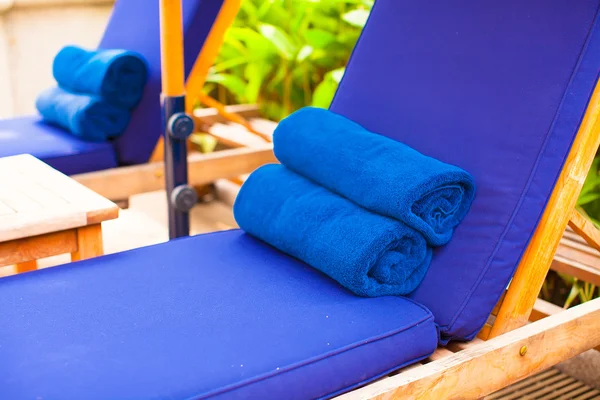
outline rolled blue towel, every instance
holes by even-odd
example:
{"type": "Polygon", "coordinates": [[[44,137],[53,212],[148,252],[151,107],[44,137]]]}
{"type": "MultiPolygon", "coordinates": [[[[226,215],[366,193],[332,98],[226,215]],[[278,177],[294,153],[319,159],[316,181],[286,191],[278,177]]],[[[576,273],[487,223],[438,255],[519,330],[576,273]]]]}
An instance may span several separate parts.
{"type": "Polygon", "coordinates": [[[71,92],[98,96],[103,98],[113,105],[130,109],[136,106],[140,101],[148,75],[146,62],[142,56],[134,52],[123,50],[109,50],[91,51],[75,46],[66,46],[55,57],[53,63],[53,75],[59,86],[71,92]]]}
{"type": "Polygon", "coordinates": [[[274,134],[274,152],[279,161],[292,170],[371,211],[400,220],[423,234],[430,245],[437,246],[445,244],[451,239],[454,229],[466,215],[474,198],[475,186],[472,176],[462,169],[424,155],[406,145],[378,134],[370,132],[351,120],[327,110],[307,107],[292,114],[279,124],[274,134]]]}
{"type": "Polygon", "coordinates": [[[323,272],[357,295],[364,296],[404,295],[413,291],[423,279],[431,260],[431,249],[427,247],[422,235],[396,220],[372,213],[279,165],[265,165],[252,173],[243,185],[234,204],[234,216],[240,228],[259,239],[323,272]]]}
{"type": "Polygon", "coordinates": [[[71,93],[59,88],[51,88],[42,92],[36,99],[36,107],[46,122],[57,125],[86,140],[93,141],[103,141],[109,138],[116,137],[124,131],[130,119],[130,112],[107,103],[99,98],[91,96],[71,93]]]}

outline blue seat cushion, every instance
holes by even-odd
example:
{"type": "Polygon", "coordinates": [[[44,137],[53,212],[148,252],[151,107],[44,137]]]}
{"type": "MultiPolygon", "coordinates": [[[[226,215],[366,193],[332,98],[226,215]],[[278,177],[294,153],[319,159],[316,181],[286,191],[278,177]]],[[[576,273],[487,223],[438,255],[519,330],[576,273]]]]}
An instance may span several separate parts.
{"type": "Polygon", "coordinates": [[[177,240],[164,244],[0,279],[0,398],[15,400],[40,398],[68,400],[121,399],[185,399],[211,397],[250,399],[303,399],[329,396],[354,387],[397,368],[428,356],[437,346],[437,332],[430,311],[408,299],[397,297],[365,298],[355,296],[324,275],[237,230],[177,240]]]}
{"type": "Polygon", "coordinates": [[[108,142],[96,143],[84,141],[66,132],[60,128],[46,124],[39,117],[32,116],[0,120],[0,157],[11,156],[21,154],[30,154],[42,160],[51,166],[68,175],[100,170],[117,166],[116,156],[112,144],[108,142]]]}
{"type": "Polygon", "coordinates": [[[478,191],[472,208],[448,245],[437,249],[427,276],[411,297],[432,311],[439,326],[442,341],[473,338],[483,325],[518,265],[549,199],[581,122],[600,71],[600,30],[596,22],[600,0],[506,0],[499,2],[475,0],[377,0],[352,57],[331,107],[332,111],[345,115],[370,130],[400,141],[427,155],[463,168],[474,176],[478,191]]]}

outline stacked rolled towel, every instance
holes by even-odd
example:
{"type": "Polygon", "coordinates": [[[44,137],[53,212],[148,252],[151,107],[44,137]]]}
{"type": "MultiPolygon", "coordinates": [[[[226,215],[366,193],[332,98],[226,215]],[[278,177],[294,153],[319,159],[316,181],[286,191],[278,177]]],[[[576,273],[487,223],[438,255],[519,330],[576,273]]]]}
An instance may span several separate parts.
{"type": "Polygon", "coordinates": [[[363,296],[405,295],[415,290],[425,276],[431,260],[432,247],[445,244],[451,239],[454,229],[466,215],[474,198],[475,186],[471,175],[459,168],[426,156],[403,144],[368,131],[352,121],[326,110],[305,107],[280,123],[274,134],[274,152],[281,164],[265,166],[252,173],[242,187],[234,205],[234,214],[240,228],[252,235],[322,271],[356,294],[363,296]]]}
{"type": "Polygon", "coordinates": [[[131,116],[131,110],[140,102],[147,79],[148,69],[145,61],[140,54],[123,50],[108,50],[90,51],[74,46],[66,46],[56,56],[53,63],[53,75],[59,86],[43,91],[36,100],[36,108],[46,122],[60,126],[75,135],[90,141],[103,141],[118,136],[124,132],[131,116]]]}
{"type": "Polygon", "coordinates": [[[288,168],[374,212],[400,220],[422,233],[431,246],[445,245],[451,239],[454,229],[466,215],[474,198],[475,186],[472,176],[460,168],[426,156],[404,144],[367,130],[355,122],[327,110],[307,107],[292,114],[278,125],[273,137],[275,154],[278,160],[288,168]]]}
{"type": "Polygon", "coordinates": [[[36,101],[36,107],[42,114],[45,121],[62,127],[68,130],[74,135],[90,141],[102,141],[116,136],[123,132],[129,122],[130,116],[128,111],[114,106],[97,97],[71,93],[59,88],[51,88],[41,92],[36,101]]]}
{"type": "Polygon", "coordinates": [[[400,295],[412,292],[425,275],[431,258],[431,252],[422,236],[399,221],[370,212],[279,165],[266,165],[253,172],[244,184],[234,205],[234,213],[237,222],[242,229],[284,252],[301,260],[331,277],[347,288],[362,296],[400,295]]]}
{"type": "Polygon", "coordinates": [[[100,97],[117,107],[128,109],[135,107],[140,101],[147,78],[147,67],[143,58],[137,53],[124,50],[109,50],[91,51],[75,46],[67,46],[60,50],[54,59],[52,68],[54,77],[60,87],[72,92],[100,97]]]}

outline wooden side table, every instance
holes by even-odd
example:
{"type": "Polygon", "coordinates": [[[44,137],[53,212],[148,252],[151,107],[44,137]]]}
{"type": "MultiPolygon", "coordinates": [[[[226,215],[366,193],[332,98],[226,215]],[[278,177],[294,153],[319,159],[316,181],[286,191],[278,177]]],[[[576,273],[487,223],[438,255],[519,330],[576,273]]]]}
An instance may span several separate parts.
{"type": "Polygon", "coordinates": [[[30,155],[20,155],[0,159],[0,266],[15,264],[18,273],[37,269],[36,259],[70,253],[73,261],[94,257],[103,254],[102,232],[101,222],[118,217],[119,209],[115,204],[30,155]]]}

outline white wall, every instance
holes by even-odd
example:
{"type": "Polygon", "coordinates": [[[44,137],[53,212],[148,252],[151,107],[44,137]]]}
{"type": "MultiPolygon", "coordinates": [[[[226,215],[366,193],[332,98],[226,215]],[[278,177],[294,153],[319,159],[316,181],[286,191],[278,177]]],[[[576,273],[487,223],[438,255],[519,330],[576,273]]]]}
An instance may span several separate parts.
{"type": "Polygon", "coordinates": [[[35,113],[34,101],[40,91],[55,84],[51,72],[52,59],[63,45],[74,44],[93,48],[97,46],[106,25],[114,0],[0,0],[0,118],[35,113]]]}

